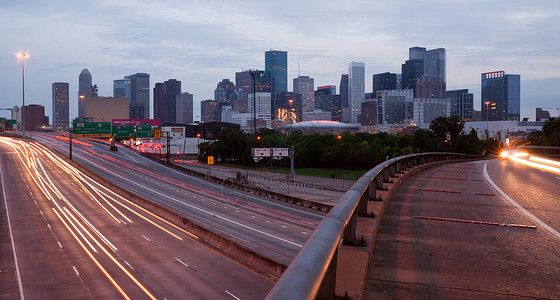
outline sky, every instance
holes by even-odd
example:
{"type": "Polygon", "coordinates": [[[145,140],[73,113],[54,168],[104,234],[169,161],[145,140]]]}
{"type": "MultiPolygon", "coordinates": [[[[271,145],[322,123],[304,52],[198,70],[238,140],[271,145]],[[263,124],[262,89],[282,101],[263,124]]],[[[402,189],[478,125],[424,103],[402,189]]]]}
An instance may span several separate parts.
{"type": "MultiPolygon", "coordinates": [[[[401,65],[407,60],[409,47],[445,48],[447,52],[447,90],[469,88],[475,95],[475,109],[480,109],[480,73],[503,70],[508,74],[521,74],[521,117],[535,118],[535,106],[560,108],[560,0],[521,1],[435,0],[364,1],[298,0],[271,1],[243,0],[234,1],[150,0],[88,1],[62,0],[22,0],[14,1],[0,0],[0,108],[11,108],[22,103],[22,66],[15,54],[22,50],[30,55],[25,64],[25,103],[44,105],[46,114],[52,115],[52,82],[66,82],[70,83],[70,118],[77,116],[78,77],[83,68],[88,68],[101,96],[112,96],[112,81],[139,72],[150,73],[151,90],[156,83],[173,78],[182,81],[182,92],[193,93],[195,121],[200,117],[200,101],[212,98],[218,81],[227,78],[235,83],[235,72],[248,69],[264,69],[264,51],[271,49],[288,50],[288,89],[292,90],[292,78],[305,74],[315,79],[315,87],[326,85],[339,85],[341,74],[348,72],[348,65],[353,61],[365,62],[366,68],[366,92],[372,92],[372,74],[386,72],[401,73],[401,65]]],[[[9,112],[0,110],[1,117],[10,117],[9,112]]]]}

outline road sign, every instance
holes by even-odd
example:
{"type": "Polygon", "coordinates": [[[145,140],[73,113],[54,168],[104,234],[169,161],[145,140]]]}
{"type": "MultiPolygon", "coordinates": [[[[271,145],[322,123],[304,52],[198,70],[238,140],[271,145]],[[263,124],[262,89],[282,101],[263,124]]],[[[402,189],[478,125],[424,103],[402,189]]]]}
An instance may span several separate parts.
{"type": "Polygon", "coordinates": [[[73,133],[74,137],[107,137],[107,138],[111,136],[111,122],[85,122],[77,120],[74,120],[73,125],[73,133]]]}
{"type": "Polygon", "coordinates": [[[154,138],[158,139],[161,138],[161,129],[155,129],[154,132],[154,138]]]}
{"type": "Polygon", "coordinates": [[[112,128],[112,133],[115,137],[120,138],[130,138],[134,137],[134,126],[132,125],[113,125],[112,128]]]}
{"type": "Polygon", "coordinates": [[[272,156],[277,157],[289,157],[289,148],[271,148],[272,150],[272,156]]]}
{"type": "Polygon", "coordinates": [[[252,148],[252,156],[255,157],[270,157],[271,150],[270,152],[270,149],[272,148],[252,148]]]}
{"type": "Polygon", "coordinates": [[[151,123],[142,123],[141,125],[137,125],[136,128],[136,137],[141,138],[148,138],[152,137],[152,128],[151,123]]]}
{"type": "Polygon", "coordinates": [[[214,164],[214,157],[212,156],[208,156],[208,164],[210,165],[214,164]]]}

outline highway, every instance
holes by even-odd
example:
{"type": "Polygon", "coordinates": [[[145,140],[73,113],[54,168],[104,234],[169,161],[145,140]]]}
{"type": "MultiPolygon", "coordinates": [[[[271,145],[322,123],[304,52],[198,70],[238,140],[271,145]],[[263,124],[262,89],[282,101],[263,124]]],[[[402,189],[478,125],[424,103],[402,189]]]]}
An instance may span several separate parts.
{"type": "MultiPolygon", "coordinates": [[[[233,241],[241,244],[255,252],[285,265],[290,263],[325,214],[322,212],[247,194],[248,193],[214,184],[165,167],[140,155],[134,151],[120,145],[118,152],[110,151],[108,145],[86,139],[73,139],[73,159],[102,177],[146,199],[170,208],[187,218],[233,241]]],[[[49,134],[34,134],[33,138],[64,153],[68,153],[68,138],[49,134]]]]}
{"type": "Polygon", "coordinates": [[[270,278],[200,240],[197,236],[174,225],[133,204],[85,175],[38,143],[0,137],[0,226],[3,230],[0,235],[0,298],[13,299],[102,299],[113,298],[136,299],[173,299],[196,298],[229,299],[262,299],[274,284],[270,278]]]}
{"type": "Polygon", "coordinates": [[[488,161],[444,165],[424,171],[410,178],[393,196],[383,217],[377,238],[367,279],[365,298],[384,298],[471,299],[475,298],[510,299],[523,299],[527,298],[554,299],[560,295],[560,237],[559,174],[532,168],[510,159],[493,159],[488,161]]]}

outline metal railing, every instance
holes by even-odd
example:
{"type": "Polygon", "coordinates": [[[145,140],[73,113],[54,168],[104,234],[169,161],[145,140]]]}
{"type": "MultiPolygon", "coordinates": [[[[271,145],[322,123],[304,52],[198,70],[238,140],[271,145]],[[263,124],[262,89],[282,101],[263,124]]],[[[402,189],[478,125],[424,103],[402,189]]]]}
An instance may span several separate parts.
{"type": "Polygon", "coordinates": [[[404,170],[431,162],[476,159],[481,159],[485,157],[451,153],[425,153],[402,156],[392,159],[376,166],[364,175],[345,193],[339,202],[320,223],[305,245],[291,263],[265,299],[330,299],[334,298],[337,253],[341,238],[344,245],[360,245],[355,236],[358,216],[367,216],[367,206],[368,200],[376,200],[376,190],[384,189],[383,183],[392,181],[392,177],[404,170]]]}

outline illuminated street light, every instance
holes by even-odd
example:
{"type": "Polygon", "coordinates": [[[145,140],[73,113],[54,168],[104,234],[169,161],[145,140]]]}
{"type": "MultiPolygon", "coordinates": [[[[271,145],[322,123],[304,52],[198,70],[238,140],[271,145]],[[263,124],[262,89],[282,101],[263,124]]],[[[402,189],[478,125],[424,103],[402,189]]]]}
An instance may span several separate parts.
{"type": "Polygon", "coordinates": [[[25,60],[29,57],[29,53],[24,53],[20,52],[15,55],[18,57],[18,61],[20,58],[22,62],[22,108],[21,112],[22,124],[22,134],[25,139],[25,112],[24,114],[25,106],[25,89],[24,78],[25,78],[24,74],[24,70],[25,60]]]}
{"type": "Polygon", "coordinates": [[[486,129],[487,133],[487,141],[489,138],[489,130],[488,126],[489,116],[489,108],[488,108],[490,103],[491,102],[487,101],[484,103],[486,104],[487,114],[487,131],[486,129]]]}

